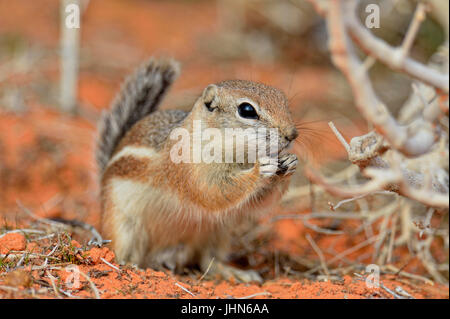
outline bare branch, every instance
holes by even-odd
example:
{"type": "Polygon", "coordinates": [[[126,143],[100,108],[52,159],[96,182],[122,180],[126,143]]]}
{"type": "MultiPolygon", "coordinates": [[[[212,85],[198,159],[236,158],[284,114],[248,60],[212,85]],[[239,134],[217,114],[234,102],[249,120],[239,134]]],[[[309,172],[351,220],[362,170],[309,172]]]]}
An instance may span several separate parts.
{"type": "Polygon", "coordinates": [[[401,49],[402,47],[402,54],[403,58],[407,57],[409,53],[418,31],[421,24],[425,19],[426,15],[425,11],[426,9],[426,5],[421,2],[417,5],[415,13],[402,44],[401,49]]]}
{"type": "MultiPolygon", "coordinates": [[[[440,89],[447,94],[449,93],[449,83],[448,74],[443,74],[424,65],[404,55],[405,52],[403,47],[395,48],[392,47],[382,40],[376,37],[367,29],[363,26],[356,16],[357,1],[352,0],[344,2],[340,5],[338,0],[337,5],[350,14],[346,15],[343,21],[350,34],[357,44],[365,51],[391,68],[402,72],[422,82],[440,89]]],[[[422,9],[417,16],[415,15],[414,19],[420,19],[423,12],[422,9]]],[[[335,10],[329,10],[329,16],[333,15],[335,10]]],[[[412,26],[419,22],[413,20],[412,26]]],[[[337,2],[333,2],[331,6],[335,6],[337,2]]],[[[407,39],[407,44],[413,39],[407,39]]]]}
{"type": "MultiPolygon", "coordinates": [[[[331,185],[322,177],[310,170],[305,171],[310,180],[322,186],[333,195],[349,198],[353,198],[383,189],[396,192],[404,196],[414,199],[427,205],[439,207],[448,207],[448,174],[444,172],[437,173],[438,177],[430,170],[424,173],[424,164],[419,165],[419,170],[412,170],[400,165],[401,161],[407,163],[408,159],[404,160],[397,156],[395,161],[387,161],[382,157],[390,148],[394,154],[396,150],[409,157],[415,158],[436,152],[436,143],[439,133],[433,123],[442,112],[436,106],[430,107],[424,105],[423,116],[418,118],[406,126],[399,124],[374,92],[367,70],[366,64],[359,59],[348,33],[366,33],[365,37],[370,39],[370,50],[369,55],[379,58],[378,53],[373,55],[372,50],[378,50],[378,46],[384,46],[387,51],[393,49],[373,35],[363,27],[355,15],[358,1],[351,0],[345,1],[337,0],[328,3],[327,14],[327,24],[330,37],[329,44],[334,62],[346,76],[352,88],[358,108],[362,114],[376,129],[380,134],[372,132],[362,136],[353,138],[350,143],[346,142],[333,123],[328,123],[338,139],[347,151],[349,159],[352,163],[358,165],[363,174],[371,180],[364,184],[352,187],[343,188],[331,185]]],[[[400,63],[395,58],[405,64],[408,59],[407,55],[425,13],[425,4],[419,4],[402,46],[396,50],[401,50],[401,58],[390,56],[395,61],[387,64],[392,67],[400,63]]],[[[382,62],[390,57],[384,53],[382,62]]],[[[426,99],[417,93],[426,105],[426,99]]],[[[432,73],[437,71],[427,67],[432,73]]],[[[408,74],[407,70],[401,70],[408,74]]],[[[444,152],[449,150],[444,148],[444,152]]]]}
{"type": "MultiPolygon", "coordinates": [[[[329,3],[329,7],[327,24],[330,37],[329,44],[334,62],[346,76],[352,88],[356,101],[356,105],[365,118],[374,125],[378,132],[382,132],[383,135],[391,145],[393,147],[408,156],[417,156],[426,153],[435,142],[435,138],[432,128],[424,123],[417,129],[411,132],[407,127],[399,125],[390,113],[385,104],[380,101],[373,89],[364,65],[356,55],[355,50],[346,32],[346,16],[343,12],[348,12],[349,7],[340,3],[342,1],[334,1],[329,3]]],[[[354,1],[350,2],[354,4],[350,9],[354,9],[355,5],[354,1]]],[[[369,31],[363,30],[366,32],[373,38],[369,31]]]]}
{"type": "MultiPolygon", "coordinates": [[[[440,273],[448,270],[448,264],[438,264],[434,258],[430,247],[438,231],[430,231],[426,239],[416,235],[420,231],[413,227],[411,216],[417,202],[425,205],[428,210],[426,221],[427,226],[434,210],[449,207],[449,149],[448,145],[449,137],[448,111],[449,107],[449,60],[448,1],[432,0],[417,1],[417,6],[401,45],[395,48],[374,35],[360,21],[357,8],[360,2],[356,0],[335,0],[331,1],[309,0],[326,20],[329,37],[329,46],[334,64],[345,76],[351,87],[357,109],[375,130],[364,135],[353,137],[348,143],[331,121],[329,126],[348,153],[348,158],[367,180],[360,183],[354,174],[345,180],[329,180],[314,170],[306,168],[305,175],[315,184],[332,195],[344,198],[335,208],[341,204],[359,199],[362,209],[361,214],[347,213],[316,213],[277,217],[307,220],[312,218],[361,219],[364,224],[359,228],[366,231],[368,241],[354,247],[350,252],[364,245],[375,243],[375,255],[378,263],[390,262],[394,249],[400,245],[407,245],[416,255],[430,275],[436,282],[445,282],[447,278],[440,273]],[[411,95],[402,106],[397,120],[376,93],[368,73],[375,60],[413,79],[411,95]],[[446,36],[445,40],[431,57],[427,64],[422,64],[409,56],[421,24],[425,19],[426,10],[440,24],[446,36]],[[368,212],[367,204],[363,198],[369,194],[374,194],[383,190],[396,193],[402,196],[381,208],[381,212],[368,212]],[[378,234],[375,238],[372,231],[367,231],[367,225],[384,215],[378,234]],[[366,59],[361,59],[358,49],[362,49],[367,55],[366,59]],[[397,226],[400,233],[397,237],[397,226]]],[[[400,288],[389,292],[396,297],[411,297],[400,288]]],[[[441,229],[440,236],[448,246],[448,229],[441,229]]],[[[327,265],[344,258],[345,252],[328,261],[327,265]]],[[[321,267],[316,267],[308,272],[317,271],[321,267]]]]}
{"type": "Polygon", "coordinates": [[[322,267],[324,272],[328,279],[330,277],[330,273],[326,264],[325,258],[322,252],[313,239],[309,234],[306,234],[306,238],[318,256],[320,260],[321,267],[322,267]]]}

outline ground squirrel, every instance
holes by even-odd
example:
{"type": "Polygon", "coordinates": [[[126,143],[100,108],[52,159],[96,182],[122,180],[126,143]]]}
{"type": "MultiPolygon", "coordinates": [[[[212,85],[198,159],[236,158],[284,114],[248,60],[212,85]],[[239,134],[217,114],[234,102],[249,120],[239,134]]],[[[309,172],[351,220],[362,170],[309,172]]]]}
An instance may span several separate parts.
{"type": "MultiPolygon", "coordinates": [[[[207,86],[190,111],[172,110],[157,110],[162,98],[179,73],[179,65],[175,60],[151,58],[126,80],[109,111],[105,112],[100,123],[97,156],[101,182],[102,230],[105,238],[110,239],[118,261],[135,264],[141,267],[163,268],[179,271],[190,265],[197,265],[204,271],[208,268],[208,274],[219,274],[226,278],[233,277],[242,281],[261,281],[260,276],[254,271],[244,271],[225,265],[230,239],[230,229],[245,218],[266,210],[279,199],[287,187],[289,179],[297,165],[297,156],[286,151],[298,134],[290,113],[285,95],[280,91],[264,84],[241,80],[229,80],[207,86]],[[267,135],[256,137],[257,143],[268,142],[264,149],[271,154],[264,156],[258,153],[255,161],[251,163],[248,143],[244,149],[244,160],[238,162],[236,154],[232,155],[232,161],[224,161],[223,155],[230,145],[223,141],[215,142],[215,146],[223,147],[223,151],[212,162],[200,161],[173,161],[174,149],[179,141],[170,137],[174,129],[182,129],[195,136],[194,126],[199,123],[202,132],[210,128],[222,133],[228,129],[269,129],[277,132],[275,143],[267,135]]],[[[195,153],[195,145],[190,145],[188,151],[195,153]]],[[[207,143],[201,138],[202,148],[207,143]]],[[[195,154],[188,154],[191,159],[195,154]]]]}

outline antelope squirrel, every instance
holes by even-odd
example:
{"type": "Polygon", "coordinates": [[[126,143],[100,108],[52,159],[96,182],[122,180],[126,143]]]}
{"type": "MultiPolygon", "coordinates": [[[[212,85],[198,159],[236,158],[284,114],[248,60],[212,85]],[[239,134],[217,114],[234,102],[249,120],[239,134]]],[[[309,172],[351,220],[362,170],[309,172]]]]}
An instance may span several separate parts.
{"type": "Polygon", "coordinates": [[[225,264],[231,235],[230,230],[244,219],[267,209],[279,199],[288,186],[289,179],[297,165],[297,156],[286,151],[298,134],[289,112],[287,99],[281,91],[264,84],[241,80],[229,80],[207,86],[194,104],[190,112],[179,110],[157,110],[160,102],[180,71],[178,63],[171,59],[151,59],[138,68],[125,82],[109,111],[104,113],[99,125],[99,137],[96,156],[100,172],[102,223],[102,233],[109,239],[119,261],[157,269],[162,267],[177,271],[183,270],[185,266],[197,265],[204,271],[209,268],[208,274],[218,274],[227,279],[232,277],[245,282],[262,280],[256,271],[241,270],[225,264]],[[268,161],[266,157],[261,156],[251,164],[248,155],[249,147],[245,147],[246,159],[240,162],[234,161],[192,162],[176,162],[171,158],[172,150],[178,141],[169,137],[174,129],[183,129],[192,134],[195,120],[200,123],[202,132],[209,127],[223,132],[227,128],[268,128],[278,131],[276,162],[268,161]]]}

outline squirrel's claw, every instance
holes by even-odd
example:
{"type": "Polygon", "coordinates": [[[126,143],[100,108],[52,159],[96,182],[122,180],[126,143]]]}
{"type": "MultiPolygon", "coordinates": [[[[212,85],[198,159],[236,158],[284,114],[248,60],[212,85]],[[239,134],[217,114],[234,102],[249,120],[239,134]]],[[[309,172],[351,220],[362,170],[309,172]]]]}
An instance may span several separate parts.
{"type": "Polygon", "coordinates": [[[294,154],[287,154],[279,158],[279,163],[278,167],[277,174],[282,175],[289,175],[294,173],[296,169],[298,163],[298,159],[296,155],[294,154]]]}

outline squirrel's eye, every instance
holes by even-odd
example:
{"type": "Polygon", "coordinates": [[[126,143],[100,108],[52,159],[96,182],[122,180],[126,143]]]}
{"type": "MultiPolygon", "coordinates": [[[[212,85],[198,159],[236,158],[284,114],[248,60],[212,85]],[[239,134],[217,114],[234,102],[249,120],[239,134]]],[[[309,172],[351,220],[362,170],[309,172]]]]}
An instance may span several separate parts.
{"type": "Polygon", "coordinates": [[[238,107],[238,112],[241,117],[248,119],[258,119],[259,117],[255,109],[251,104],[244,102],[245,103],[241,103],[238,107]]]}

